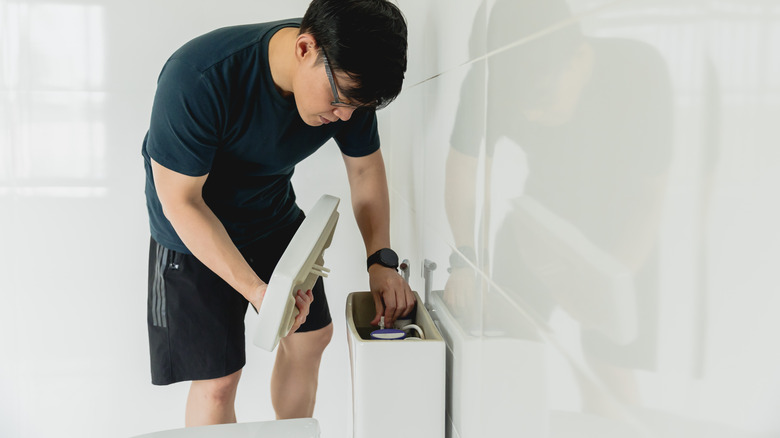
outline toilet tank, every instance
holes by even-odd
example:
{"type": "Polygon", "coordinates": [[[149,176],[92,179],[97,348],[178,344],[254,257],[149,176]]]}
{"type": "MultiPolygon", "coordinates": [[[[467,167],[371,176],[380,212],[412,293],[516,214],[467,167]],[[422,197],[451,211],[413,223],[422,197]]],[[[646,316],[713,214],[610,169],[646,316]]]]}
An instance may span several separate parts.
{"type": "Polygon", "coordinates": [[[445,422],[445,342],[416,292],[417,305],[412,320],[423,330],[425,340],[375,340],[370,338],[370,332],[379,328],[370,324],[376,313],[372,292],[355,292],[348,295],[346,309],[347,333],[350,357],[353,407],[353,438],[443,438],[445,422]]]}

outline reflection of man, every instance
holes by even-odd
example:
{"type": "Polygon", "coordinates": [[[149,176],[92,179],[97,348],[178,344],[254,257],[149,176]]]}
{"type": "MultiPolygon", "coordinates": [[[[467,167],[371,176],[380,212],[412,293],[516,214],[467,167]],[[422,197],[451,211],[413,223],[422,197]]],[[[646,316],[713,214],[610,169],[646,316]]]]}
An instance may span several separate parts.
{"type": "MultiPolygon", "coordinates": [[[[146,172],[146,190],[151,232],[148,320],[153,384],[192,381],[186,409],[186,425],[235,422],[234,399],[245,359],[244,319],[249,303],[259,310],[272,271],[303,219],[290,180],[296,164],[334,137],[342,151],[351,188],[353,209],[369,255],[367,264],[377,312],[375,324],[383,313],[389,323],[414,308],[414,296],[396,270],[397,264],[389,247],[389,202],[374,110],[392,101],[400,91],[406,66],[406,24],[398,8],[386,0],[313,0],[303,18],[223,28],[194,39],[176,52],[167,62],[159,78],[150,127],[143,146],[146,172]]],[[[291,333],[280,342],[271,382],[271,398],[278,418],[308,417],[313,414],[321,356],[334,330],[321,280],[309,291],[300,291],[295,300],[300,312],[291,333]]]]}
{"type": "MultiPolygon", "coordinates": [[[[601,333],[583,328],[582,342],[586,354],[597,373],[611,367],[653,367],[657,303],[656,280],[657,255],[655,241],[666,170],[669,161],[671,92],[664,62],[653,48],[637,41],[584,37],[576,26],[569,25],[488,58],[486,73],[476,68],[467,76],[452,139],[453,149],[448,160],[448,190],[458,188],[458,182],[449,183],[451,177],[469,175],[475,165],[482,133],[460,129],[467,117],[473,118],[475,108],[486,108],[485,136],[488,177],[485,186],[490,187],[490,168],[498,142],[518,145],[524,154],[529,170],[521,191],[583,234],[588,241],[633,271],[637,295],[638,335],[629,345],[617,345],[601,333]],[[478,85],[483,77],[487,82],[486,106],[475,91],[486,89],[478,85]]],[[[518,228],[520,210],[510,210],[497,233],[491,259],[493,280],[544,321],[559,304],[575,318],[579,317],[577,303],[556,301],[555,293],[543,280],[544,274],[521,261],[535,255],[527,253],[518,228]]],[[[490,12],[488,38],[501,37],[502,41],[488,41],[489,51],[564,21],[570,15],[562,1],[534,2],[499,0],[490,12]]],[[[447,195],[449,217],[457,217],[458,230],[453,229],[456,238],[473,233],[474,209],[452,192],[447,195]]],[[[603,373],[604,378],[629,381],[615,372],[603,373]]],[[[630,383],[622,385],[625,397],[630,397],[630,383]]]]}

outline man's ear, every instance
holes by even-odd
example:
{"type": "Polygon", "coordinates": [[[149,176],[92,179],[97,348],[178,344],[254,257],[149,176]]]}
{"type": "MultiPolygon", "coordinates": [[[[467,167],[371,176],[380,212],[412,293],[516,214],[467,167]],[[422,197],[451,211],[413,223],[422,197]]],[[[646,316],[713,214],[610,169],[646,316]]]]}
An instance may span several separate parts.
{"type": "Polygon", "coordinates": [[[317,58],[319,49],[316,41],[312,35],[307,33],[299,34],[296,40],[295,52],[296,58],[300,61],[309,60],[307,59],[316,60],[317,58]]]}

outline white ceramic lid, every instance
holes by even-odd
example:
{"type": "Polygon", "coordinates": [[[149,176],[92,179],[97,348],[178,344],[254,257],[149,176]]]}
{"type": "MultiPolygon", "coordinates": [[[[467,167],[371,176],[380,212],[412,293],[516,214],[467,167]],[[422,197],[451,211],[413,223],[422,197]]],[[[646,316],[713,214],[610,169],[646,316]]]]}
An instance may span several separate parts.
{"type": "Polygon", "coordinates": [[[271,277],[262,303],[260,307],[254,338],[254,345],[273,352],[281,337],[285,336],[292,327],[295,318],[299,313],[295,303],[295,296],[298,290],[306,291],[312,288],[319,276],[327,277],[328,269],[323,267],[323,251],[330,246],[338,217],[337,207],[340,199],[329,195],[323,195],[309,212],[279,261],[271,277]]]}
{"type": "Polygon", "coordinates": [[[228,424],[194,427],[157,432],[134,437],[138,438],[211,438],[215,437],[226,438],[252,438],[263,437],[286,438],[320,438],[320,429],[318,421],[312,418],[293,419],[246,423],[228,424]]]}

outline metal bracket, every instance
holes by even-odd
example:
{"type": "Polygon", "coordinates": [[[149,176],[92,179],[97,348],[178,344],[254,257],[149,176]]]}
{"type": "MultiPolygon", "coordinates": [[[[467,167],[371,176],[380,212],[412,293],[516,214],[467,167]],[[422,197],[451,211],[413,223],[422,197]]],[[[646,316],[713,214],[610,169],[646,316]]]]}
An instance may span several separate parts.
{"type": "Polygon", "coordinates": [[[425,293],[425,302],[426,304],[430,302],[429,299],[431,293],[432,287],[433,276],[433,272],[437,267],[436,263],[426,258],[423,263],[423,273],[425,293]]]}
{"type": "Polygon", "coordinates": [[[399,267],[402,276],[407,283],[409,282],[410,272],[410,263],[408,259],[403,259],[399,267]]]}

